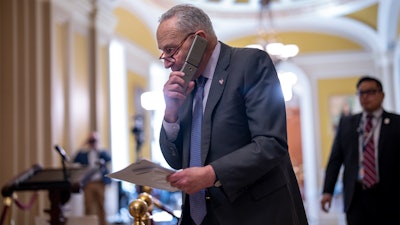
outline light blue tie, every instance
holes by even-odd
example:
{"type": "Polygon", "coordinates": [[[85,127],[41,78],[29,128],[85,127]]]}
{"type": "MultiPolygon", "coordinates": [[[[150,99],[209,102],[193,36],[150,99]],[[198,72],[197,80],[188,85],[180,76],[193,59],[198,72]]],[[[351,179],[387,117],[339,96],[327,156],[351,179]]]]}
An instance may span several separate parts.
{"type": "MultiPolygon", "coordinates": [[[[190,150],[190,167],[197,167],[202,166],[201,155],[201,128],[203,112],[203,96],[204,86],[206,82],[207,78],[200,76],[197,80],[197,88],[194,100],[193,99],[194,107],[192,117],[191,143],[190,150]]],[[[189,196],[190,202],[190,214],[194,222],[198,225],[200,225],[204,218],[206,214],[205,189],[203,189],[189,196]]]]}

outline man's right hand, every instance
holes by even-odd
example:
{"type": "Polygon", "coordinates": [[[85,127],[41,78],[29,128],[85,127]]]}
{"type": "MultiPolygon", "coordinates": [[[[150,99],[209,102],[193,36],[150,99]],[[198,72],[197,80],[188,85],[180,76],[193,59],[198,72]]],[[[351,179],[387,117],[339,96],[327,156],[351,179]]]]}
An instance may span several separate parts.
{"type": "Polygon", "coordinates": [[[331,194],[325,193],[324,193],[322,197],[320,202],[321,206],[321,208],[324,212],[328,213],[330,208],[331,208],[332,196],[331,194]]]}
{"type": "Polygon", "coordinates": [[[172,123],[176,122],[178,118],[178,111],[181,106],[189,93],[194,89],[194,82],[192,81],[189,82],[187,89],[185,89],[185,80],[183,79],[184,73],[180,71],[172,71],[167,82],[165,84],[163,90],[165,102],[166,105],[164,118],[167,122],[172,123]]]}

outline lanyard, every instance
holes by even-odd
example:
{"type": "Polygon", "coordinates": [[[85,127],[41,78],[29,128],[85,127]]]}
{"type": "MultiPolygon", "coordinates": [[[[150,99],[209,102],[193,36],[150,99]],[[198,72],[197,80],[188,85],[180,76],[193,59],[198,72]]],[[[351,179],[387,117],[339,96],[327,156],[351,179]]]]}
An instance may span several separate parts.
{"type": "Polygon", "coordinates": [[[371,138],[373,138],[375,131],[379,124],[379,121],[381,117],[380,115],[376,120],[375,124],[374,122],[374,118],[372,118],[372,127],[368,134],[365,131],[365,123],[366,117],[363,118],[359,126],[358,130],[360,137],[361,148],[363,152],[365,149],[365,147],[370,139],[371,138]]]}
{"type": "Polygon", "coordinates": [[[378,123],[373,124],[373,126],[368,134],[363,134],[366,132],[364,132],[360,135],[362,135],[362,151],[366,150],[365,149],[365,147],[371,138],[373,138],[373,135],[377,126],[378,123]]]}

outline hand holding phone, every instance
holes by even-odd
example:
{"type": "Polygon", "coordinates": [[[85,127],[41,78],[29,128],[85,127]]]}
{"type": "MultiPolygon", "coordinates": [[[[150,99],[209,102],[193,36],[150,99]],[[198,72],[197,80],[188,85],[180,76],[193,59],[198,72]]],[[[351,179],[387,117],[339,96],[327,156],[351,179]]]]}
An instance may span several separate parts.
{"type": "Polygon", "coordinates": [[[188,84],[193,78],[193,77],[196,73],[200,64],[204,53],[207,46],[207,40],[203,38],[198,35],[196,35],[194,40],[192,44],[186,59],[181,71],[185,73],[184,79],[185,81],[185,86],[186,88],[188,84]]]}

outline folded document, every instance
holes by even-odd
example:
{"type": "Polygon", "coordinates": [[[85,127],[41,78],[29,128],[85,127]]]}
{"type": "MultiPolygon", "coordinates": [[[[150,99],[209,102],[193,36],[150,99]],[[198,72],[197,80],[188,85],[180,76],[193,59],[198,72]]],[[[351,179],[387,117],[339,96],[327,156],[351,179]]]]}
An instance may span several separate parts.
{"type": "Polygon", "coordinates": [[[176,171],[160,166],[160,165],[146,159],[142,159],[138,161],[119,171],[105,175],[108,177],[128,182],[143,186],[147,186],[158,189],[167,190],[173,192],[180,190],[171,186],[169,182],[166,181],[166,177],[176,171]]]}

